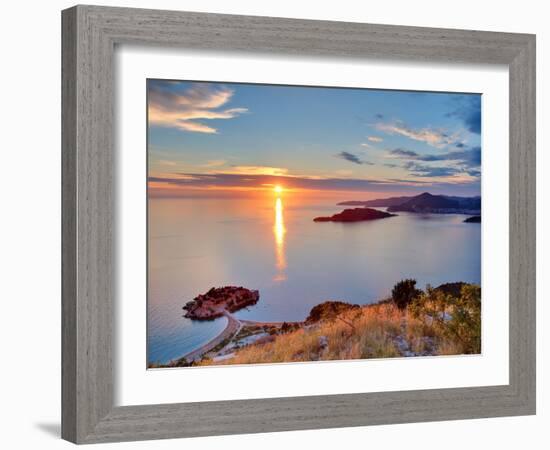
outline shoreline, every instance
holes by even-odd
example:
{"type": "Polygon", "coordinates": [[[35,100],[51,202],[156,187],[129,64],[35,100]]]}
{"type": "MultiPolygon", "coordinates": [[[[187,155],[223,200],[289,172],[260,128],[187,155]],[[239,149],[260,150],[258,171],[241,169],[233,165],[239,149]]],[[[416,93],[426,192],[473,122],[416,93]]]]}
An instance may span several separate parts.
{"type": "Polygon", "coordinates": [[[414,303],[410,297],[404,305],[399,296],[401,291],[410,284],[416,285],[416,280],[402,280],[394,286],[393,298],[384,298],[372,303],[361,305],[338,301],[325,301],[314,306],[305,320],[292,322],[264,322],[236,318],[226,307],[219,307],[216,311],[227,318],[227,324],[216,336],[195,349],[165,363],[148,363],[149,369],[206,365],[272,362],[312,361],[328,359],[366,359],[382,355],[386,357],[401,356],[430,356],[442,354],[478,353],[480,346],[480,317],[481,291],[479,285],[460,281],[444,283],[434,288],[428,285],[425,291],[415,290],[418,299],[422,299],[421,303],[414,303]],[[474,322],[464,322],[463,316],[474,322]],[[344,343],[341,336],[347,336],[344,343]]]}
{"type": "Polygon", "coordinates": [[[217,335],[196,349],[186,353],[179,357],[171,360],[165,364],[168,365],[174,361],[178,361],[185,360],[189,363],[200,360],[206,355],[224,342],[228,342],[219,351],[221,352],[240,331],[245,327],[261,328],[265,327],[280,328],[285,324],[292,326],[303,326],[304,322],[290,322],[284,321],[280,322],[265,322],[241,319],[236,318],[233,314],[225,309],[223,315],[228,321],[226,327],[217,335]]]}
{"type": "Polygon", "coordinates": [[[226,340],[236,335],[242,326],[239,320],[237,319],[231,314],[226,311],[224,315],[228,321],[226,326],[220,333],[210,340],[196,349],[184,354],[175,360],[180,360],[184,359],[190,362],[200,359],[207,353],[226,340]]]}

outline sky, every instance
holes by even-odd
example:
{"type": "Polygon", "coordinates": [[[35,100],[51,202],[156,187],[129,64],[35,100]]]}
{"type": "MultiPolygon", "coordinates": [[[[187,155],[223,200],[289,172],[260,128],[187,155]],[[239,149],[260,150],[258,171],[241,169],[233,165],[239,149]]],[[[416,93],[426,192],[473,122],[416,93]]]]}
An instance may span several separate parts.
{"type": "Polygon", "coordinates": [[[276,185],[284,186],[285,191],[307,193],[334,193],[343,198],[371,198],[425,192],[452,195],[480,195],[481,159],[481,94],[445,93],[339,88],[196,82],[164,80],[148,80],[148,173],[149,195],[159,197],[236,196],[271,190],[276,185]]]}

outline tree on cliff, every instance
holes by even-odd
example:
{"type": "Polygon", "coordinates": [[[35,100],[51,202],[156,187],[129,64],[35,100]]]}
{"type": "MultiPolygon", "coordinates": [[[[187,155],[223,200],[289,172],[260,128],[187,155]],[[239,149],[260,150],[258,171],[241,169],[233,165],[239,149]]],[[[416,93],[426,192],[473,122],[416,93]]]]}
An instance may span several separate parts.
{"type": "Polygon", "coordinates": [[[417,297],[423,292],[417,289],[416,288],[416,280],[412,279],[406,279],[400,281],[393,287],[392,292],[392,299],[393,301],[399,309],[403,310],[417,297]]]}

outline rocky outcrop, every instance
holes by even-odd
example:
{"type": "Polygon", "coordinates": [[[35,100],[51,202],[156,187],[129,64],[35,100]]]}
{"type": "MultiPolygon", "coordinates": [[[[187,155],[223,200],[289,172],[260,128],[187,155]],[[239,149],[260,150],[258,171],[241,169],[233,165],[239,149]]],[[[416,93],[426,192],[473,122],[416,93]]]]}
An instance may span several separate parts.
{"type": "Polygon", "coordinates": [[[318,217],[314,218],[314,222],[350,222],[365,221],[381,219],[395,216],[396,215],[385,212],[369,208],[354,208],[352,209],[346,209],[340,213],[334,215],[329,217],[318,217]]]}
{"type": "Polygon", "coordinates": [[[259,299],[259,290],[251,290],[243,287],[229,286],[218,288],[212,288],[204,294],[199,295],[182,307],[186,312],[184,317],[196,320],[211,320],[223,316],[228,312],[232,313],[248,306],[256,304],[259,299]]]}

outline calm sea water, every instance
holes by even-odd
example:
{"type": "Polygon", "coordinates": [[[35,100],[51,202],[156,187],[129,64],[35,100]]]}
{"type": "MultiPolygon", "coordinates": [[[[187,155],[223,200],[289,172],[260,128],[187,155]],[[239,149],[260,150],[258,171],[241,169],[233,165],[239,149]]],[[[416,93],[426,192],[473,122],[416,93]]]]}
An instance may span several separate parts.
{"type": "Polygon", "coordinates": [[[266,196],[258,199],[150,199],[149,204],[149,284],[148,307],[148,361],[162,363],[181,356],[211,339],[225,327],[225,318],[209,322],[197,322],[183,318],[183,304],[212,287],[239,285],[260,291],[260,300],[257,305],[236,314],[239,318],[266,321],[303,320],[314,305],[329,299],[367,304],[389,295],[394,284],[402,278],[416,278],[420,287],[454,281],[481,282],[481,224],[466,224],[462,215],[425,215],[401,213],[396,217],[369,222],[347,223],[314,223],[313,218],[320,215],[331,215],[344,209],[333,201],[309,199],[300,201],[284,196],[280,198],[266,196]]]}

